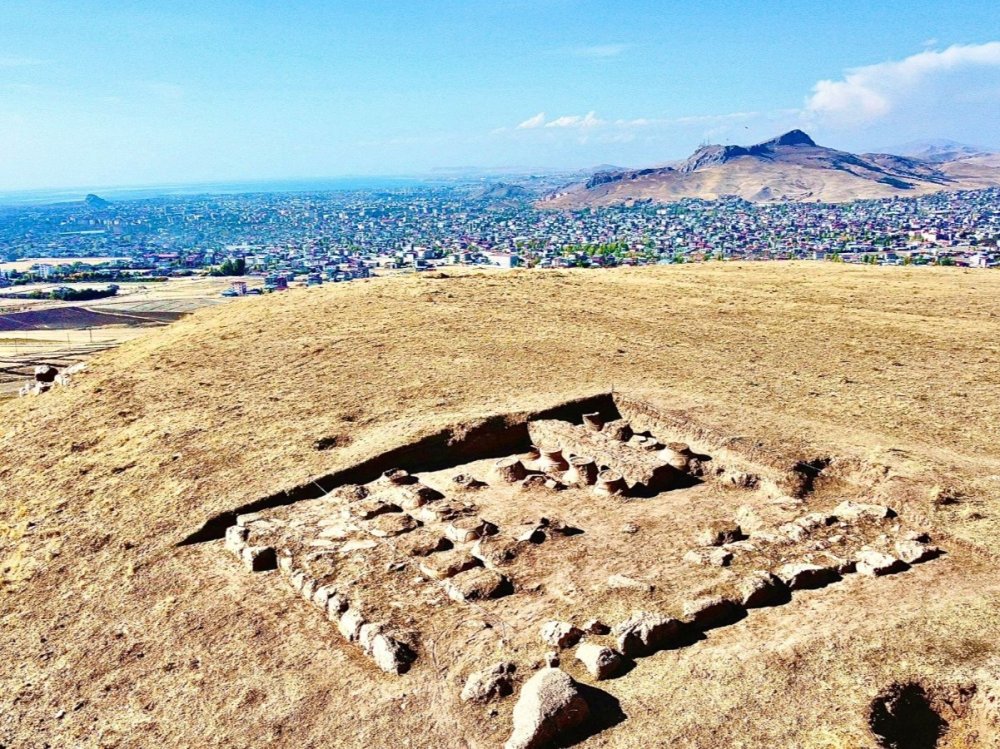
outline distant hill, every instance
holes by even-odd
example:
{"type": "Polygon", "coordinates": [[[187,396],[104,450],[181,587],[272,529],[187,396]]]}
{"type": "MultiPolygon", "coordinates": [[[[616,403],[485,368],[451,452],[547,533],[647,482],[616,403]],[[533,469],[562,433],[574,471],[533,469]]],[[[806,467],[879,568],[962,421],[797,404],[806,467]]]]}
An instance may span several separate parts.
{"type": "Polygon", "coordinates": [[[95,194],[89,194],[84,198],[84,202],[88,207],[96,209],[103,209],[109,207],[111,203],[95,194]]]}
{"type": "Polygon", "coordinates": [[[884,153],[859,155],[818,145],[802,130],[793,130],[775,138],[749,146],[729,145],[708,145],[700,147],[686,160],[669,165],[633,170],[603,171],[551,193],[537,204],[544,208],[577,208],[644,201],[669,202],[685,198],[713,199],[725,195],[736,195],[754,202],[793,201],[844,202],[857,199],[920,195],[943,190],[974,189],[1000,185],[1000,166],[990,157],[964,156],[959,160],[938,162],[884,153]]]}
{"type": "Polygon", "coordinates": [[[500,201],[523,200],[531,199],[534,195],[531,191],[520,185],[504,183],[500,182],[484,186],[471,193],[469,197],[474,200],[489,201],[500,201]]]}
{"type": "Polygon", "coordinates": [[[992,149],[970,145],[947,139],[932,139],[916,141],[882,149],[886,153],[937,163],[943,163],[960,159],[993,154],[997,152],[992,149]]]}

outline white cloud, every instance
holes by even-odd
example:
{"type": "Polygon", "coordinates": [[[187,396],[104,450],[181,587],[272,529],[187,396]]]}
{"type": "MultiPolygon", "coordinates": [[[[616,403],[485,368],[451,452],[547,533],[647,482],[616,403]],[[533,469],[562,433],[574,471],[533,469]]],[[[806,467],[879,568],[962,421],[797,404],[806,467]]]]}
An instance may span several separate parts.
{"type": "Polygon", "coordinates": [[[517,129],[532,129],[542,127],[545,123],[545,112],[539,112],[538,114],[524,121],[517,125],[517,129]]]}
{"type": "Polygon", "coordinates": [[[1000,67],[1000,42],[995,41],[982,44],[954,45],[943,50],[927,50],[898,61],[890,61],[848,70],[841,80],[824,80],[817,82],[806,102],[805,113],[841,125],[860,125],[880,119],[888,115],[902,102],[920,93],[922,88],[943,75],[971,68],[1000,67]]]}
{"type": "Polygon", "coordinates": [[[618,43],[619,44],[602,44],[583,46],[571,48],[568,52],[574,56],[580,57],[604,59],[616,57],[629,49],[631,45],[618,43]]]}
{"type": "Polygon", "coordinates": [[[597,127],[605,124],[605,122],[597,117],[595,111],[591,111],[584,115],[569,115],[560,117],[544,124],[545,128],[574,128],[587,129],[597,127]]]}

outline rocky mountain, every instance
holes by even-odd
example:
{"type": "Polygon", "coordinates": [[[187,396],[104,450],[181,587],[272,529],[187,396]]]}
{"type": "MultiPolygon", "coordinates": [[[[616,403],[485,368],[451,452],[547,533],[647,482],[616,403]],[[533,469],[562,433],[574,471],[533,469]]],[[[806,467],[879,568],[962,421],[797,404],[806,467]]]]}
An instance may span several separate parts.
{"type": "Polygon", "coordinates": [[[793,130],[775,138],[749,146],[729,145],[708,145],[700,147],[686,160],[669,165],[636,170],[600,171],[589,178],[562,188],[546,196],[537,205],[548,208],[577,208],[644,201],[667,202],[689,197],[711,199],[726,195],[737,195],[754,202],[769,202],[781,200],[843,202],[857,199],[920,195],[943,190],[974,189],[1000,185],[1000,165],[995,158],[965,155],[955,160],[936,161],[884,153],[855,154],[821,146],[802,130],[793,130]]]}
{"type": "Polygon", "coordinates": [[[882,149],[886,153],[893,154],[934,163],[943,163],[965,158],[986,156],[996,152],[991,149],[974,146],[947,139],[933,139],[927,140],[914,141],[896,146],[882,149]]]}
{"type": "Polygon", "coordinates": [[[95,194],[88,194],[84,199],[84,203],[89,207],[95,209],[103,209],[110,206],[110,202],[95,194]]]}
{"type": "Polygon", "coordinates": [[[469,197],[474,200],[490,202],[501,201],[512,201],[525,200],[531,198],[534,194],[529,190],[521,185],[499,182],[478,187],[469,197]]]}

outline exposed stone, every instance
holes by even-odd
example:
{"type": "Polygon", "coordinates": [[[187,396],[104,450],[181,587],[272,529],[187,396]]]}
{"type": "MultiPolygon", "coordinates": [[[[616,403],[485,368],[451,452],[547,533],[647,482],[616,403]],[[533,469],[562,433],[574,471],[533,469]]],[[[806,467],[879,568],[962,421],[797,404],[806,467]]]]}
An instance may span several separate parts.
{"type": "Polygon", "coordinates": [[[313,579],[305,579],[299,592],[304,600],[311,602],[314,594],[318,586],[317,581],[313,579]]]}
{"type": "Polygon", "coordinates": [[[765,526],[765,522],[753,508],[747,505],[743,505],[737,509],[734,520],[743,533],[752,533],[761,529],[765,526]]]}
{"type": "Polygon", "coordinates": [[[655,588],[652,584],[623,575],[619,574],[613,574],[608,577],[607,582],[608,587],[612,589],[629,589],[646,592],[650,592],[655,588]]]}
{"type": "Polygon", "coordinates": [[[597,680],[602,680],[615,675],[621,668],[624,662],[622,656],[611,648],[594,643],[585,642],[578,646],[575,653],[576,658],[584,664],[590,674],[597,680]]]}
{"type": "Polygon", "coordinates": [[[539,749],[554,740],[561,734],[584,723],[589,718],[589,706],[580,692],[578,684],[567,674],[556,668],[547,668],[539,671],[524,684],[513,712],[513,732],[503,749],[539,749]]]}
{"type": "Polygon", "coordinates": [[[511,694],[513,690],[514,675],[516,668],[515,664],[511,662],[500,662],[489,668],[472,673],[468,678],[460,696],[463,701],[484,704],[511,694]]]}
{"type": "Polygon", "coordinates": [[[246,526],[256,521],[263,519],[263,515],[260,513],[245,513],[237,516],[236,523],[239,526],[246,526]]]}
{"type": "Polygon", "coordinates": [[[225,548],[234,554],[241,555],[242,551],[248,540],[249,532],[248,528],[235,525],[227,528],[225,536],[225,548]]]}
{"type": "Polygon", "coordinates": [[[564,450],[575,455],[591,457],[614,474],[619,474],[629,488],[638,485],[657,491],[673,488],[683,484],[685,478],[683,473],[666,464],[654,453],[624,443],[617,439],[615,422],[607,423],[603,430],[595,432],[584,427],[557,420],[538,420],[529,422],[529,432],[537,445],[546,442],[559,443],[564,450]]]}
{"type": "Polygon", "coordinates": [[[58,374],[58,370],[54,367],[50,365],[39,365],[34,368],[34,378],[36,382],[43,383],[52,383],[58,374]]]}
{"type": "Polygon", "coordinates": [[[737,621],[743,613],[743,607],[732,600],[721,596],[708,596],[686,602],[683,607],[683,615],[689,623],[701,629],[705,629],[727,625],[737,621]]]}
{"type": "Polygon", "coordinates": [[[524,464],[516,457],[502,459],[496,462],[491,472],[490,477],[491,481],[498,483],[515,483],[524,479],[526,475],[526,470],[524,464]]]}
{"type": "Polygon", "coordinates": [[[343,637],[353,643],[359,640],[361,628],[366,622],[362,613],[358,610],[354,608],[348,608],[340,617],[338,625],[338,629],[343,637]]]}
{"type": "Polygon", "coordinates": [[[262,546],[245,546],[242,550],[241,554],[245,567],[252,572],[266,571],[275,569],[277,565],[277,561],[275,551],[272,547],[262,546]]]}
{"type": "Polygon", "coordinates": [[[417,656],[408,645],[383,632],[374,635],[371,646],[371,656],[377,666],[386,673],[401,674],[406,672],[417,656]]]}
{"type": "Polygon", "coordinates": [[[621,532],[627,534],[633,534],[638,533],[640,529],[639,526],[631,522],[627,522],[622,525],[620,529],[621,532]]]}
{"type": "Polygon", "coordinates": [[[757,570],[751,573],[742,579],[738,585],[738,589],[742,605],[749,608],[772,605],[783,601],[787,596],[787,588],[781,580],[769,572],[757,570]]]}
{"type": "Polygon", "coordinates": [[[590,619],[583,625],[583,629],[586,634],[597,635],[605,635],[610,633],[611,629],[609,626],[597,619],[590,619]]]}
{"type": "MultiPolygon", "coordinates": [[[[912,540],[905,540],[895,543],[895,550],[900,560],[908,564],[914,564],[923,562],[934,558],[940,554],[939,548],[920,541],[912,538],[912,540]]],[[[919,534],[925,539],[930,538],[925,534],[919,534]]]]}
{"type": "Polygon", "coordinates": [[[614,630],[620,651],[627,657],[634,657],[646,655],[674,644],[682,637],[684,626],[679,620],[647,612],[633,612],[629,619],[617,625],[614,630]]]}
{"type": "Polygon", "coordinates": [[[405,469],[397,468],[383,472],[376,483],[384,485],[400,485],[409,483],[413,483],[416,479],[409,474],[405,469]]]}
{"type": "Polygon", "coordinates": [[[405,510],[413,510],[430,502],[440,499],[443,495],[431,488],[419,483],[414,484],[406,485],[399,487],[396,492],[399,506],[405,510]]]}
{"type": "Polygon", "coordinates": [[[833,511],[836,516],[843,520],[854,520],[865,519],[880,520],[895,517],[896,513],[890,508],[883,505],[863,503],[848,500],[839,504],[833,511]]]}
{"type": "Polygon", "coordinates": [[[326,607],[328,619],[339,623],[341,616],[348,608],[348,601],[344,596],[338,593],[333,593],[328,598],[326,607]]]}
{"type": "Polygon", "coordinates": [[[391,513],[377,516],[365,524],[366,530],[374,536],[379,537],[395,537],[414,530],[422,524],[406,513],[391,513]]]}
{"type": "Polygon", "coordinates": [[[367,520],[385,513],[396,513],[401,512],[401,507],[395,503],[386,501],[377,497],[373,497],[356,502],[350,505],[350,513],[361,520],[367,520]]]}
{"type": "Polygon", "coordinates": [[[856,570],[856,564],[855,560],[844,557],[828,552],[824,552],[818,556],[817,562],[822,566],[826,566],[832,568],[840,575],[852,573],[856,570]]]}
{"type": "Polygon", "coordinates": [[[855,556],[857,563],[857,572],[862,575],[873,576],[880,576],[894,573],[906,569],[906,563],[892,556],[870,549],[866,549],[858,552],[855,556]]]}
{"type": "Polygon", "coordinates": [[[385,628],[384,623],[365,623],[360,627],[358,637],[358,643],[364,652],[370,655],[373,647],[375,637],[383,632],[385,628]]]}
{"type": "Polygon", "coordinates": [[[788,542],[797,543],[805,540],[809,533],[801,526],[793,522],[789,522],[782,525],[777,528],[777,534],[788,542]]]}
{"type": "Polygon", "coordinates": [[[445,534],[449,539],[457,543],[464,543],[474,541],[484,536],[496,533],[496,526],[478,517],[461,517],[453,520],[445,527],[445,534]]]}
{"type": "Polygon", "coordinates": [[[477,567],[455,575],[446,582],[444,586],[449,597],[459,602],[473,600],[486,600],[500,597],[511,592],[511,587],[507,578],[495,571],[481,567],[477,567]]]}
{"type": "Polygon", "coordinates": [[[817,565],[804,563],[792,563],[783,565],[774,572],[778,578],[791,590],[809,589],[822,587],[840,579],[840,577],[834,569],[817,565]]]}
{"type": "Polygon", "coordinates": [[[366,487],[355,484],[349,484],[333,489],[325,498],[325,500],[336,503],[350,503],[357,502],[366,498],[369,496],[369,491],[366,487]]]}
{"type": "Polygon", "coordinates": [[[548,651],[544,657],[544,666],[551,668],[556,668],[560,666],[561,659],[558,651],[548,651]]]}
{"type": "Polygon", "coordinates": [[[699,549],[690,551],[683,556],[684,561],[694,564],[709,566],[728,566],[732,561],[733,557],[732,553],[723,548],[713,548],[699,549]]]}
{"type": "Polygon", "coordinates": [[[326,610],[329,599],[331,595],[335,594],[336,590],[333,586],[324,585],[317,587],[312,596],[312,602],[317,606],[324,610],[326,610]]]}
{"type": "Polygon", "coordinates": [[[419,566],[420,571],[428,577],[439,580],[450,578],[462,572],[481,565],[481,561],[471,556],[466,549],[454,549],[452,550],[439,552],[426,557],[419,566]]]}
{"type": "Polygon", "coordinates": [[[720,546],[724,544],[741,540],[743,536],[740,526],[730,521],[714,521],[698,532],[695,541],[698,545],[706,547],[711,546],[720,546]]]}
{"type": "Polygon", "coordinates": [[[479,539],[473,546],[470,553],[489,567],[493,568],[506,566],[516,559],[522,551],[531,546],[530,541],[498,536],[490,536],[479,539]]]}
{"type": "Polygon", "coordinates": [[[825,513],[813,512],[815,513],[809,513],[797,519],[793,522],[804,530],[810,532],[833,524],[838,521],[836,516],[825,513]]]}
{"type": "Polygon", "coordinates": [[[633,436],[633,432],[628,422],[620,419],[605,423],[601,431],[612,439],[622,442],[626,442],[633,436]]]}
{"type": "Polygon", "coordinates": [[[551,646],[560,649],[569,648],[576,644],[583,636],[583,631],[570,623],[557,621],[550,621],[541,626],[541,635],[542,641],[551,646]]]}
{"type": "Polygon", "coordinates": [[[396,547],[400,552],[410,556],[425,556],[452,548],[452,542],[442,535],[439,531],[427,529],[418,529],[404,535],[395,542],[396,547]]]}

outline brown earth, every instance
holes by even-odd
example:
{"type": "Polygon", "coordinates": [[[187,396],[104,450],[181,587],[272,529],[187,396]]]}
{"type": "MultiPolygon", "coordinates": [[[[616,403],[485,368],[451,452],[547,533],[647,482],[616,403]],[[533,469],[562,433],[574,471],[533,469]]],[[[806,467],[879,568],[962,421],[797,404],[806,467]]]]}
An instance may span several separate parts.
{"type": "MultiPolygon", "coordinates": [[[[72,386],[3,405],[0,468],[3,662],[0,666],[0,744],[12,747],[498,746],[510,729],[511,696],[485,709],[457,701],[467,664],[445,664],[425,654],[405,676],[385,675],[270,573],[248,574],[214,541],[177,546],[211,519],[429,436],[493,415],[538,410],[611,389],[640,397],[673,415],[676,432],[720,458],[776,471],[799,459],[828,459],[832,482],[802,495],[795,514],[829,507],[843,494],[893,505],[907,526],[929,531],[947,555],[888,578],[851,577],[821,590],[796,592],[790,604],[760,611],[689,646],[640,659],[633,670],[600,686],[617,703],[623,717],[579,742],[579,746],[877,747],[869,722],[873,703],[891,701],[901,685],[918,684],[948,727],[938,746],[996,746],[995,719],[978,701],[949,700],[952,692],[988,694],[996,677],[999,585],[996,572],[1000,467],[1000,275],[955,269],[869,268],[804,264],[721,264],[597,272],[524,272],[382,279],[268,296],[204,311],[96,358],[72,386]]],[[[628,561],[675,579],[689,535],[718,502],[723,518],[733,507],[705,487],[671,513],[662,505],[628,502],[609,525],[651,517],[664,534],[638,532],[628,561]]],[[[454,651],[468,629],[436,633],[454,651]]],[[[600,534],[587,532],[587,549],[601,549],[600,534]]]]}

